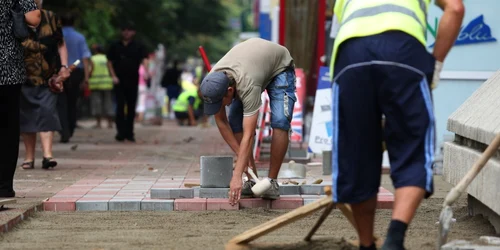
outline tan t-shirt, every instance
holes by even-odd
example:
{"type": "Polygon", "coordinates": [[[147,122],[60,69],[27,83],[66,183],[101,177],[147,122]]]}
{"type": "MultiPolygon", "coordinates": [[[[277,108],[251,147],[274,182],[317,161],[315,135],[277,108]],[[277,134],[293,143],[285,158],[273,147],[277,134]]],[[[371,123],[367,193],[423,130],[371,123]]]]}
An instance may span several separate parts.
{"type": "Polygon", "coordinates": [[[288,67],[293,65],[293,59],[288,51],[284,46],[259,38],[251,38],[235,46],[213,67],[212,72],[217,71],[226,71],[234,77],[236,84],[236,88],[237,94],[243,104],[243,110],[244,116],[250,116],[255,114],[259,109],[261,105],[261,94],[274,77],[281,73],[288,67]]]}

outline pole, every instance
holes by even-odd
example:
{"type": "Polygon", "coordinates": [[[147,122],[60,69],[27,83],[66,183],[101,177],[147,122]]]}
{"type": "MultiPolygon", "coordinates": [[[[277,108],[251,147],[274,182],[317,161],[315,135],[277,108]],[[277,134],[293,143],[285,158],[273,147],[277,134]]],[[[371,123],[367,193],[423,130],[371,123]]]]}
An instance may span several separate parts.
{"type": "Polygon", "coordinates": [[[204,49],[203,46],[199,46],[199,51],[204,62],[206,68],[209,73],[211,70],[211,65],[206,54],[204,49]]]}

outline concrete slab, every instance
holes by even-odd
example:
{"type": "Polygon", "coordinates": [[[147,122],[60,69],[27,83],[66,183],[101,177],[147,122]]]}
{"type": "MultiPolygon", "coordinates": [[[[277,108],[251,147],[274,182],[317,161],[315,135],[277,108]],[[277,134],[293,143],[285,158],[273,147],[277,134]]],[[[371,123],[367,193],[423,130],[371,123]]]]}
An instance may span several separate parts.
{"type": "Polygon", "coordinates": [[[109,211],[137,211],[141,210],[141,200],[143,199],[135,199],[137,200],[130,199],[124,200],[126,199],[116,199],[118,200],[113,199],[109,201],[109,211]]]}
{"type": "Polygon", "coordinates": [[[108,201],[106,200],[80,200],[76,201],[76,211],[108,211],[109,207],[108,206],[108,201]]]}
{"type": "Polygon", "coordinates": [[[289,185],[280,185],[279,187],[280,191],[280,195],[300,195],[301,191],[301,190],[300,186],[291,184],[289,185]]]}
{"type": "Polygon", "coordinates": [[[202,198],[229,198],[229,188],[200,188],[199,193],[199,197],[202,198]]]}
{"type": "Polygon", "coordinates": [[[484,144],[489,144],[500,130],[500,101],[500,71],[498,71],[484,83],[453,113],[449,117],[447,127],[448,130],[459,135],[484,144]]]}
{"type": "Polygon", "coordinates": [[[151,189],[151,198],[154,199],[175,199],[190,198],[194,198],[194,189],[190,188],[157,188],[155,189],[151,189]]]}
{"type": "Polygon", "coordinates": [[[446,244],[441,247],[441,250],[496,250],[500,249],[500,238],[496,237],[492,237],[484,236],[478,240],[474,241],[458,240],[452,241],[446,244]]]}
{"type": "Polygon", "coordinates": [[[233,171],[233,156],[200,156],[200,183],[202,188],[229,188],[229,184],[231,180],[233,171]]]}
{"type": "Polygon", "coordinates": [[[142,200],[141,203],[141,210],[148,211],[173,211],[174,209],[174,200],[142,200]]]}
{"type": "MultiPolygon", "coordinates": [[[[500,186],[500,161],[497,159],[491,159],[489,161],[468,187],[467,192],[497,214],[500,214],[500,186]]],[[[451,142],[446,142],[444,145],[443,176],[444,180],[454,185],[456,185],[479,158],[482,152],[451,142]]],[[[498,228],[496,232],[500,232],[498,228]]]]}

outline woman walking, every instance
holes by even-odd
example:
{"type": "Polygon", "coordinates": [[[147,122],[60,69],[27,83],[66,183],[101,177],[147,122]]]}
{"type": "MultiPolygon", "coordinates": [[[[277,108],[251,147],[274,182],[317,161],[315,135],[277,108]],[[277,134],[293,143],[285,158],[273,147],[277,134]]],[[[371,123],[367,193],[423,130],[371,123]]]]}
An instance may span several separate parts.
{"type": "Polygon", "coordinates": [[[63,36],[61,21],[53,12],[42,9],[42,0],[35,0],[41,12],[41,22],[34,35],[29,39],[23,42],[25,53],[25,62],[28,78],[21,91],[20,113],[21,132],[26,150],[25,159],[21,166],[24,169],[32,169],[35,165],[35,156],[36,134],[39,132],[43,151],[42,169],[47,169],[55,167],[57,163],[53,158],[52,151],[52,147],[54,131],[60,131],[61,127],[56,106],[58,95],[51,91],[48,86],[48,81],[53,75],[57,74],[64,80],[68,78],[69,74],[67,58],[67,51],[63,36]]]}
{"type": "Polygon", "coordinates": [[[16,167],[19,149],[19,100],[21,85],[25,81],[26,73],[23,58],[23,52],[21,44],[14,36],[12,31],[13,27],[13,19],[10,11],[17,3],[25,16],[25,20],[28,25],[32,27],[38,26],[40,22],[40,12],[35,4],[33,0],[2,0],[0,7],[0,107],[0,117],[2,117],[2,122],[0,122],[0,157],[3,161],[0,161],[0,198],[7,197],[15,197],[15,193],[13,187],[13,180],[16,167]]]}

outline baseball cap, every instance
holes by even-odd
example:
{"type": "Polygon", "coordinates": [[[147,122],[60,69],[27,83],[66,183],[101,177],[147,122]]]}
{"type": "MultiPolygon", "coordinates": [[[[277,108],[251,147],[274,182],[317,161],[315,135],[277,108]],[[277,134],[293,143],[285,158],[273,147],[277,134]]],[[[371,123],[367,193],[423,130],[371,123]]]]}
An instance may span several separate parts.
{"type": "Polygon", "coordinates": [[[224,72],[217,71],[210,73],[204,78],[200,87],[200,90],[202,94],[204,102],[204,113],[207,115],[213,115],[217,113],[221,108],[223,99],[227,92],[229,85],[229,79],[224,72]]]}

